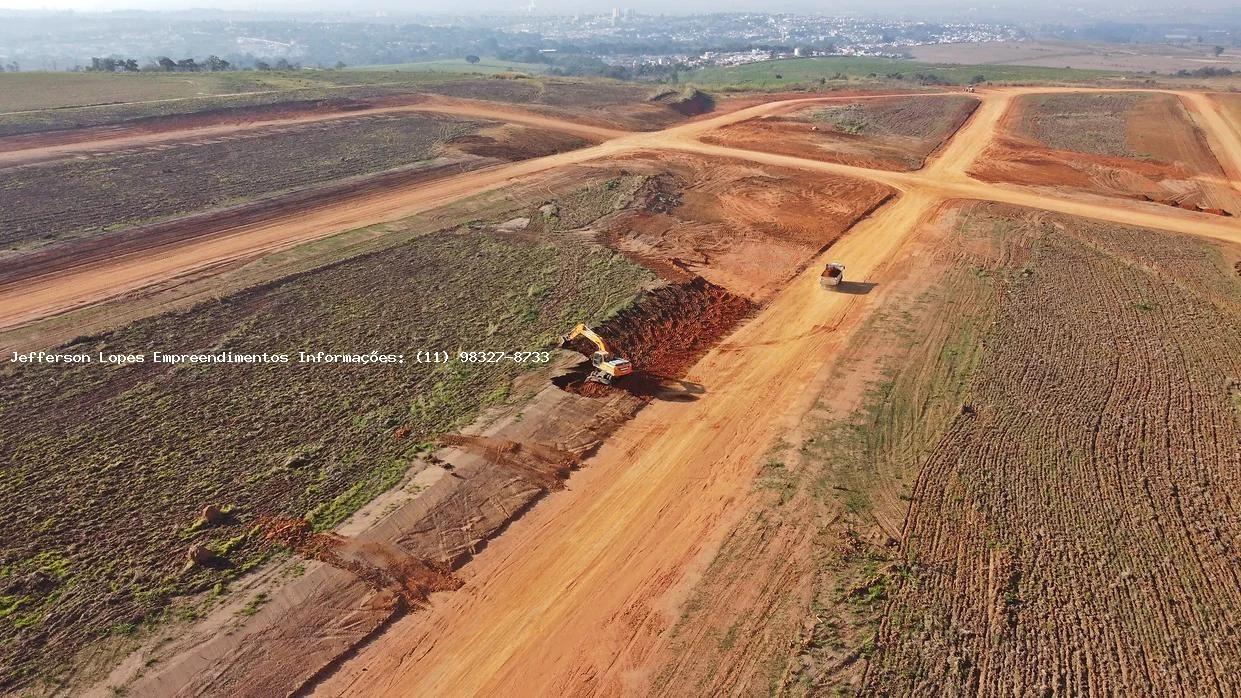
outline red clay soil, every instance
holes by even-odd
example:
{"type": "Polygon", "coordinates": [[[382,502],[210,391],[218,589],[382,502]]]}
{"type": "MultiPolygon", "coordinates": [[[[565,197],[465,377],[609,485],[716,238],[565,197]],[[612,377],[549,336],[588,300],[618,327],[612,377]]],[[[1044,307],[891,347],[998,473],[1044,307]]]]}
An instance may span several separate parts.
{"type": "Polygon", "coordinates": [[[919,95],[823,103],[812,106],[794,105],[779,113],[726,126],[704,137],[705,142],[734,147],[883,170],[912,171],[923,167],[925,160],[965,123],[979,103],[976,99],[961,95],[919,95]],[[856,110],[854,118],[863,127],[859,133],[851,133],[834,126],[830,120],[815,118],[816,112],[833,109],[856,110]]]}
{"type": "Polygon", "coordinates": [[[580,463],[581,454],[538,443],[521,442],[503,438],[458,434],[447,434],[438,439],[443,446],[451,446],[483,457],[494,464],[514,469],[525,475],[548,490],[564,489],[563,482],[580,463]]]}
{"type": "MultiPolygon", "coordinates": [[[[700,358],[756,309],[755,303],[698,277],[689,282],[664,286],[651,291],[640,302],[595,328],[614,352],[633,362],[634,375],[618,380],[611,388],[621,388],[643,397],[652,397],[661,391],[661,382],[681,380],[700,358]]],[[[590,397],[606,394],[610,387],[584,380],[591,370],[589,363],[584,363],[580,368],[556,381],[566,390],[590,397]]],[[[568,346],[588,357],[595,351],[594,345],[579,338],[568,346]]]]}
{"type": "Polygon", "coordinates": [[[1125,123],[1127,148],[1151,154],[1147,157],[1128,157],[1054,148],[1040,142],[1030,132],[1028,110],[1031,106],[1024,99],[1016,99],[1003,118],[995,140],[970,168],[970,174],[981,181],[1068,187],[1074,189],[1159,203],[1184,209],[1226,216],[1241,215],[1241,195],[1222,179],[1220,168],[1198,129],[1188,122],[1173,97],[1161,100],[1149,100],[1129,113],[1125,123]]]}
{"type": "Polygon", "coordinates": [[[286,519],[262,516],[257,523],[267,540],[286,546],[305,558],[319,561],[353,574],[377,591],[391,590],[412,607],[423,607],[432,592],[460,589],[462,582],[451,574],[451,567],[446,564],[413,556],[394,546],[374,541],[357,541],[337,535],[314,532],[309,522],[303,519],[286,519]]]}
{"type": "Polygon", "coordinates": [[[760,303],[785,286],[812,258],[835,241],[857,221],[886,201],[893,193],[884,185],[837,176],[676,153],[640,154],[624,160],[626,167],[652,173],[632,207],[595,226],[603,242],[670,281],[683,282],[699,277],[760,303]]]}

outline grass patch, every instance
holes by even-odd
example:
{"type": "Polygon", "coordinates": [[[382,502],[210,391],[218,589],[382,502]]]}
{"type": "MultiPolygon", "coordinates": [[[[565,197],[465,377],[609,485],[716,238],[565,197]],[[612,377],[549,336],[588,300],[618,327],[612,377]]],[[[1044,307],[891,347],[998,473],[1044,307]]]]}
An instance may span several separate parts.
{"type": "Polygon", "coordinates": [[[858,57],[818,57],[768,61],[737,66],[700,68],[683,77],[683,81],[710,88],[759,89],[786,89],[799,85],[842,84],[862,80],[913,85],[938,82],[955,85],[968,85],[980,74],[987,82],[1008,84],[1054,82],[1088,83],[1124,74],[1115,71],[1083,70],[1022,66],[935,64],[901,59],[858,57]]]}
{"type": "Polygon", "coordinates": [[[534,241],[475,231],[442,230],[172,313],[154,317],[69,344],[63,352],[145,353],[163,351],[288,354],[290,363],[98,365],[10,365],[0,368],[0,403],[27,416],[31,427],[0,438],[0,461],[10,464],[0,485],[0,509],[14,513],[4,545],[7,622],[0,621],[0,685],[55,671],[91,638],[104,636],[115,619],[161,618],[178,597],[218,589],[270,557],[274,550],[248,529],[257,515],[311,516],[317,529],[329,528],[402,477],[409,461],[439,434],[465,427],[488,403],[508,399],[507,386],[523,370],[515,364],[420,364],[413,360],[417,351],[536,350],[578,320],[597,321],[626,306],[652,275],[617,254],[550,231],[534,241]],[[363,353],[373,351],[406,355],[406,364],[298,363],[298,352],[363,353]],[[186,540],[179,531],[226,557],[232,566],[220,571],[185,565],[186,540]],[[187,530],[205,505],[226,501],[241,513],[233,523],[187,530]],[[38,622],[40,633],[22,632],[22,627],[38,622]],[[93,544],[64,547],[64,542],[82,539],[93,544]]]}

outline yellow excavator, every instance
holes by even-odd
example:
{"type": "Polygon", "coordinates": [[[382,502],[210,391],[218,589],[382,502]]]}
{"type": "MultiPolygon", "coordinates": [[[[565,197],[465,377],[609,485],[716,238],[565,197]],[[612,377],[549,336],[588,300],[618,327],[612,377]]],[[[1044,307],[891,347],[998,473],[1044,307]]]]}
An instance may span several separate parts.
{"type": "Polygon", "coordinates": [[[632,363],[626,359],[613,354],[599,335],[583,323],[578,323],[571,331],[560,338],[558,346],[562,346],[580,336],[584,336],[596,345],[597,351],[591,355],[591,364],[596,368],[587,379],[610,386],[615,379],[629,375],[633,372],[632,363]]]}

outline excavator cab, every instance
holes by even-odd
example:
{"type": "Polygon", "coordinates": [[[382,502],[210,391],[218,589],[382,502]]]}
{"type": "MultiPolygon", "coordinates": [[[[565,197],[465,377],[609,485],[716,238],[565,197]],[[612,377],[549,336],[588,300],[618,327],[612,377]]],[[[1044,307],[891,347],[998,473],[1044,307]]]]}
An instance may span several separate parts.
{"type": "Polygon", "coordinates": [[[595,344],[598,350],[591,355],[591,363],[595,369],[587,379],[610,386],[615,379],[629,375],[633,372],[633,367],[631,362],[610,352],[602,338],[583,323],[578,323],[572,331],[562,336],[558,346],[562,346],[580,336],[584,336],[595,344]]]}
{"type": "Polygon", "coordinates": [[[628,375],[633,372],[632,363],[626,359],[596,351],[591,358],[591,363],[596,369],[589,378],[593,380],[610,385],[614,379],[628,375]]]}

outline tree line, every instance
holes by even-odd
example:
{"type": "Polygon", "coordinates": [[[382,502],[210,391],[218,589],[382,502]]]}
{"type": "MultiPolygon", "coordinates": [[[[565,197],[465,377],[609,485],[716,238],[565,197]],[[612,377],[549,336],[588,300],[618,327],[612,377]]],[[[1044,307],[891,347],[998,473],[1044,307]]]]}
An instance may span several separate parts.
{"type": "MultiPolygon", "coordinates": [[[[216,72],[244,69],[215,55],[211,55],[201,62],[193,58],[175,60],[166,56],[161,56],[141,66],[135,58],[116,57],[92,57],[90,66],[84,69],[93,72],[216,72]]],[[[271,70],[284,71],[300,69],[300,64],[281,58],[272,63],[261,60],[254,61],[253,69],[262,71],[271,70]]],[[[342,63],[337,63],[336,69],[347,67],[342,63]]]]}

